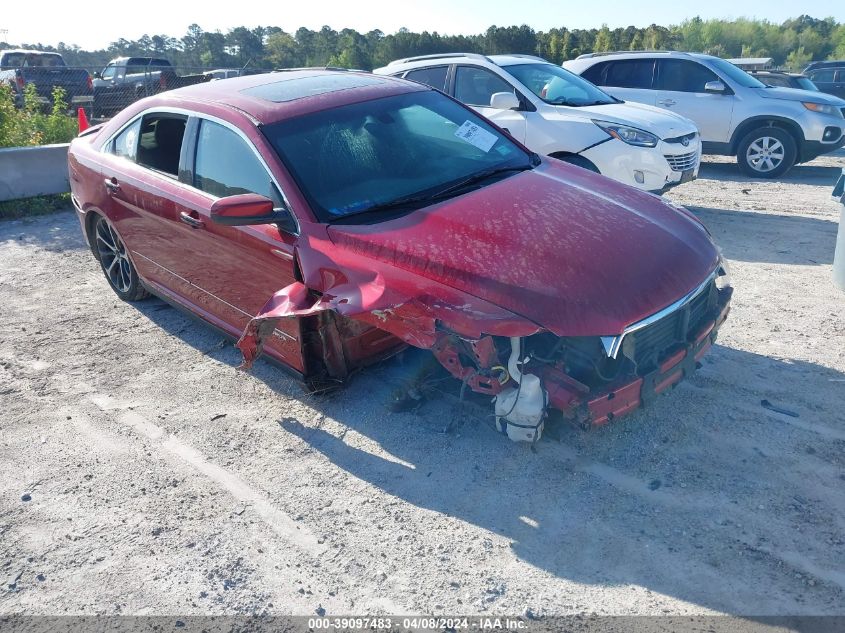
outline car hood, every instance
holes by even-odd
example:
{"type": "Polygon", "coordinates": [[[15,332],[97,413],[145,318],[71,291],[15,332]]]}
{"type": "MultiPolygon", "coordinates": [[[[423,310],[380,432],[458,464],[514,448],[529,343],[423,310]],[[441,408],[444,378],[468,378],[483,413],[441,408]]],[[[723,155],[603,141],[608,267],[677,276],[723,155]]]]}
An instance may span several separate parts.
{"type": "Polygon", "coordinates": [[[591,119],[607,121],[635,127],[657,135],[662,139],[678,137],[697,131],[695,123],[680,115],[653,106],[628,102],[602,105],[577,107],[555,106],[556,110],[570,114],[576,114],[591,119]]]}
{"type": "Polygon", "coordinates": [[[832,105],[838,107],[845,106],[845,100],[825,93],[800,89],[790,88],[771,87],[769,88],[759,88],[755,89],[760,96],[764,98],[788,100],[791,101],[806,101],[832,105]]]}
{"type": "Polygon", "coordinates": [[[370,225],[331,225],[327,231],[336,246],[391,265],[448,286],[506,309],[560,336],[611,335],[669,305],[702,283],[718,264],[718,252],[702,225],[688,212],[661,199],[587,171],[555,161],[545,161],[541,166],[509,177],[475,191],[392,220],[370,225]]]}

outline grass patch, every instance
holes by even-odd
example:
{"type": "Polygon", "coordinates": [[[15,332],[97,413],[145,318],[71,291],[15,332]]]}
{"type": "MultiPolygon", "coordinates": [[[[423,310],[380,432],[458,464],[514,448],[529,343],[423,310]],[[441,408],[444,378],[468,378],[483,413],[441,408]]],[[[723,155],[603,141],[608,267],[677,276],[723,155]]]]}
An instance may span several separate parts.
{"type": "Polygon", "coordinates": [[[50,214],[60,210],[68,209],[72,206],[70,193],[50,195],[0,202],[0,220],[5,219],[15,219],[25,217],[50,214]]]}

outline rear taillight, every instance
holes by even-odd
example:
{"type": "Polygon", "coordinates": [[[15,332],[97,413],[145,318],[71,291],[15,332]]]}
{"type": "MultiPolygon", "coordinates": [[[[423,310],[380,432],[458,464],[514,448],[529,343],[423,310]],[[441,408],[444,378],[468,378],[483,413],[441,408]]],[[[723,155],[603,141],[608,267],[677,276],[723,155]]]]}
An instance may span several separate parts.
{"type": "Polygon", "coordinates": [[[25,81],[22,75],[18,75],[17,74],[16,79],[17,86],[20,91],[24,90],[25,85],[25,81]]]}
{"type": "Polygon", "coordinates": [[[167,86],[167,84],[166,77],[164,73],[161,73],[159,79],[159,83],[160,89],[165,90],[166,90],[167,86]]]}
{"type": "Polygon", "coordinates": [[[89,75],[88,74],[87,81],[87,87],[89,91],[93,91],[93,81],[91,76],[89,75]]]}

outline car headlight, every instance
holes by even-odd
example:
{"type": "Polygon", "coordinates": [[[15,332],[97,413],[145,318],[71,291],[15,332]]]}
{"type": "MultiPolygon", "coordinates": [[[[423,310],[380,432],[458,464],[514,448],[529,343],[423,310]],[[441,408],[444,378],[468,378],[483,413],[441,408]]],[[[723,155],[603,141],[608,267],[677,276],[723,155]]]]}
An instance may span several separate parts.
{"type": "Polygon", "coordinates": [[[640,129],[620,124],[598,120],[592,122],[612,137],[620,140],[630,145],[644,147],[655,147],[660,139],[655,135],[640,129]]]}
{"type": "Polygon", "coordinates": [[[834,116],[842,117],[843,115],[842,111],[836,106],[812,102],[801,102],[806,109],[819,113],[834,116]]]}

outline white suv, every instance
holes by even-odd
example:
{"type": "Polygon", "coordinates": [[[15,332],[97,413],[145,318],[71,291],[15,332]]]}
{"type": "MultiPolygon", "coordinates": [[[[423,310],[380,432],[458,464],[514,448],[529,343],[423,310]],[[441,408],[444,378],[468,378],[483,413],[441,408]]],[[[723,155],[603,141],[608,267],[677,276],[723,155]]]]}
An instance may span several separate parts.
{"type": "Polygon", "coordinates": [[[782,175],[796,163],[805,162],[841,147],[845,142],[845,101],[831,95],[797,89],[769,87],[731,63],[717,57],[697,53],[643,51],[620,53],[593,53],[565,62],[564,66],[619,98],[658,106],[691,118],[700,128],[705,153],[737,156],[739,167],[751,176],[770,178],[782,175]]]}
{"type": "Polygon", "coordinates": [[[414,57],[392,62],[374,73],[401,77],[426,84],[450,95],[473,108],[502,128],[533,151],[572,163],[641,189],[658,192],[697,177],[701,152],[698,132],[694,124],[687,119],[652,106],[629,104],[608,95],[587,81],[540,58],[522,55],[489,55],[455,53],[414,57]]]}

